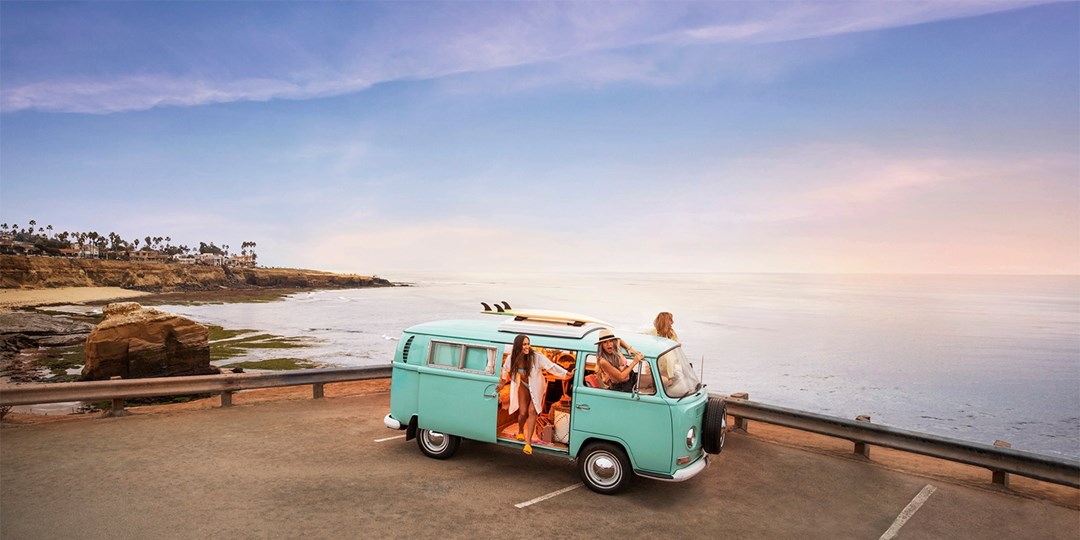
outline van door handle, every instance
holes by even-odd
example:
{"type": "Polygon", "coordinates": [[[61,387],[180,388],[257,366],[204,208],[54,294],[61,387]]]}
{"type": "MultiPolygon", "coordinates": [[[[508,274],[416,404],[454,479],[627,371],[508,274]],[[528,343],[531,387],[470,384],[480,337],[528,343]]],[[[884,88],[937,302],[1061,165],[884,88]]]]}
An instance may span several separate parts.
{"type": "Polygon", "coordinates": [[[486,393],[482,395],[486,398],[492,398],[497,397],[498,394],[488,394],[486,393]]]}
{"type": "Polygon", "coordinates": [[[589,406],[586,404],[578,404],[580,405],[576,405],[575,408],[582,410],[591,410],[589,406]]]}

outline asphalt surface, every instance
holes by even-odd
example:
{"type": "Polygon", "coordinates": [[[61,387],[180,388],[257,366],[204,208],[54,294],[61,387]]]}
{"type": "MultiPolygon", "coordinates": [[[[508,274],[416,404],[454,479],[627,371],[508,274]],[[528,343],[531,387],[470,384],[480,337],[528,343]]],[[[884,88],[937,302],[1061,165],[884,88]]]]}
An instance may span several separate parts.
{"type": "Polygon", "coordinates": [[[1080,538],[1080,512],[1042,501],[900,473],[852,460],[826,456],[730,433],[725,449],[701,475],[680,484],[638,479],[620,496],[599,496],[580,485],[575,462],[552,455],[525,456],[515,449],[465,441],[454,458],[443,462],[424,457],[414,443],[381,425],[388,408],[388,393],[360,396],[241,405],[226,409],[184,411],[6,427],[0,430],[0,535],[4,540],[72,538],[350,538],[367,536],[425,538],[840,538],[877,539],[894,527],[895,538],[1080,538]],[[933,490],[897,531],[895,523],[912,501],[933,490]]]}

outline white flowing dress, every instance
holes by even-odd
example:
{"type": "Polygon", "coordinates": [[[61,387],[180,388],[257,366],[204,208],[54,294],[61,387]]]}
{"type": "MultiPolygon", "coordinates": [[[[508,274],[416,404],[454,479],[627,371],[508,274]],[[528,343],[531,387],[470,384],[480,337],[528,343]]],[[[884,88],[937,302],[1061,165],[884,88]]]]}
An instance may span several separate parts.
{"type": "MultiPolygon", "coordinates": [[[[541,371],[548,371],[561,378],[566,378],[568,374],[567,370],[555,363],[538,351],[532,349],[533,359],[531,372],[528,374],[530,395],[537,413],[541,413],[543,405],[541,401],[543,388],[547,383],[541,371]]],[[[519,409],[518,396],[518,384],[516,376],[511,376],[511,380],[509,399],[509,413],[513,414],[519,409]]],[[[507,358],[503,366],[504,377],[509,374],[511,360],[507,358]]]]}

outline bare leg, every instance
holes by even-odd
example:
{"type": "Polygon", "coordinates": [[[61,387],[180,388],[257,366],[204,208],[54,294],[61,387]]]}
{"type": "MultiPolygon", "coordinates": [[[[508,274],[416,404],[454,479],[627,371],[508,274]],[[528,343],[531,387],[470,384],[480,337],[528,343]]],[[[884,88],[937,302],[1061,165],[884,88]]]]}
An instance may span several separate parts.
{"type": "Polygon", "coordinates": [[[531,443],[534,439],[533,438],[535,430],[537,415],[535,409],[531,402],[528,411],[528,417],[526,423],[526,440],[531,443]]]}
{"type": "Polygon", "coordinates": [[[518,404],[517,419],[519,429],[517,439],[523,441],[529,442],[525,435],[528,415],[527,411],[532,410],[531,394],[527,385],[519,383],[518,386],[517,400],[518,404]]]}

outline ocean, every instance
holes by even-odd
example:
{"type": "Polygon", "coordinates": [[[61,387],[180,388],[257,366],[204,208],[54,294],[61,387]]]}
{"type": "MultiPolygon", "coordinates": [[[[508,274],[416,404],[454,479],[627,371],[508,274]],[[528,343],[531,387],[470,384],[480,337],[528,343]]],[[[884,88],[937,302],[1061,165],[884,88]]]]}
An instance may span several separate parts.
{"type": "Polygon", "coordinates": [[[291,295],[282,302],[159,307],[204,323],[309,339],[311,348],[258,351],[236,361],[286,356],[341,366],[389,364],[403,328],[429,320],[482,318],[480,302],[506,301],[516,308],[540,308],[584,313],[609,322],[624,331],[645,331],[658,311],[672,311],[683,346],[713,393],[746,392],[755,401],[851,419],[868,414],[874,423],[988,444],[1000,439],[1021,450],[1080,458],[1080,276],[833,275],[749,274],[474,274],[398,275],[391,278],[412,284],[408,287],[305,292],[291,295]]]}

